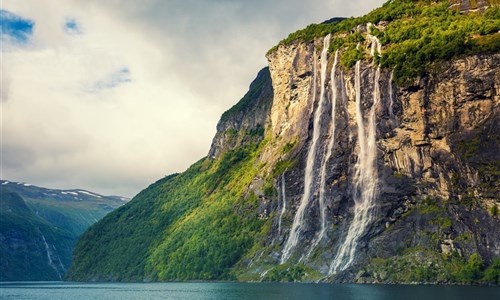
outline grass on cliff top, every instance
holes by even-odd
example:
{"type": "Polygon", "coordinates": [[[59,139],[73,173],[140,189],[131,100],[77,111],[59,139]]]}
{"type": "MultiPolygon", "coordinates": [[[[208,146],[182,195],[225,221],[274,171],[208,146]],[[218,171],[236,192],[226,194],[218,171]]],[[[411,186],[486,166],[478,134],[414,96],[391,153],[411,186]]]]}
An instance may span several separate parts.
{"type": "Polygon", "coordinates": [[[383,67],[394,69],[394,76],[398,83],[403,84],[418,76],[422,76],[434,61],[445,61],[458,56],[467,54],[496,53],[500,51],[500,9],[497,0],[490,1],[493,6],[489,8],[483,13],[476,13],[462,14],[449,8],[448,0],[429,1],[394,0],[387,2],[381,7],[374,10],[365,16],[346,19],[337,23],[317,24],[312,24],[305,28],[291,34],[277,45],[268,51],[268,55],[274,52],[282,45],[289,45],[295,42],[311,42],[315,39],[332,33],[334,37],[329,51],[342,50],[342,65],[347,68],[352,67],[357,60],[368,58],[367,54],[356,48],[357,43],[365,40],[364,35],[356,31],[357,26],[369,23],[378,24],[382,21],[387,21],[387,26],[382,30],[374,29],[372,33],[379,38],[383,46],[383,56],[375,62],[383,67]]]}

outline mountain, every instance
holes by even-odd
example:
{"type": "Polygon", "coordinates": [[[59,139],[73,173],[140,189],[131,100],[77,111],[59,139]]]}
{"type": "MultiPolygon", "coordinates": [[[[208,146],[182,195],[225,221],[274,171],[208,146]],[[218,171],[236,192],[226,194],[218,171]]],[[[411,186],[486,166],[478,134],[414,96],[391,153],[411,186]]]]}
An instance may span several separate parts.
{"type": "Polygon", "coordinates": [[[57,190],[38,187],[29,184],[0,180],[0,281],[37,280],[61,280],[71,263],[72,252],[78,238],[87,228],[116,208],[125,204],[128,199],[119,197],[107,197],[83,190],[57,190]]]}
{"type": "Polygon", "coordinates": [[[71,280],[116,281],[214,280],[364,282],[408,283],[415,282],[446,283],[500,283],[500,221],[498,216],[500,163],[500,10],[496,0],[477,8],[472,1],[457,11],[456,2],[392,0],[365,16],[309,26],[290,35],[267,53],[269,67],[261,70],[244,97],[221,117],[209,154],[182,173],[165,177],[145,189],[127,204],[111,213],[84,233],[78,242],[67,278],[71,280]]]}

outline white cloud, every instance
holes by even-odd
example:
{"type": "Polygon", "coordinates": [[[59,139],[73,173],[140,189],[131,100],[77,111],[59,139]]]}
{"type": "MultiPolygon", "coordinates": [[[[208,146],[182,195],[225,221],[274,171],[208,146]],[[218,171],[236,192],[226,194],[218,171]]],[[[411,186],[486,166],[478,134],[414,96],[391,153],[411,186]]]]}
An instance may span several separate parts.
{"type": "MultiPolygon", "coordinates": [[[[4,0],[4,9],[35,22],[31,43],[26,46],[14,46],[3,54],[3,86],[2,92],[3,102],[3,177],[54,188],[83,188],[100,193],[131,196],[162,176],[183,170],[196,160],[206,155],[220,114],[240,98],[259,69],[265,66],[264,52],[287,34],[312,22],[320,22],[333,16],[361,14],[370,8],[361,1],[352,2],[319,0],[309,1],[228,1],[218,0],[154,1],[110,0],[104,1],[4,0]],[[73,22],[74,28],[68,29],[68,22],[73,22]]],[[[378,4],[370,1],[369,7],[378,4]]]]}

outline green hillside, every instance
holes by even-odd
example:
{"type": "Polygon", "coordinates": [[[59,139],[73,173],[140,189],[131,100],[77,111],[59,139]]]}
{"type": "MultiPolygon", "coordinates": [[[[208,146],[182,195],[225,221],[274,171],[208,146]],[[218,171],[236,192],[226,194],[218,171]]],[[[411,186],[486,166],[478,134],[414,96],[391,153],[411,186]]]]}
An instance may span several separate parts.
{"type": "Polygon", "coordinates": [[[69,265],[73,247],[77,237],[66,230],[58,228],[35,214],[18,194],[2,189],[0,193],[0,237],[2,241],[0,245],[0,281],[21,280],[60,280],[64,274],[65,266],[69,265]]]}
{"type": "Polygon", "coordinates": [[[71,263],[73,249],[80,234],[85,231],[88,227],[125,202],[118,197],[106,197],[81,190],[55,190],[42,188],[22,183],[11,182],[3,180],[0,183],[0,238],[2,242],[0,246],[0,281],[49,280],[61,280],[71,263]]]}
{"type": "MultiPolygon", "coordinates": [[[[260,202],[259,196],[247,188],[263,167],[258,160],[258,155],[268,141],[263,135],[263,130],[243,131],[230,132],[231,139],[244,139],[245,143],[235,150],[230,150],[217,159],[204,158],[193,165],[185,172],[165,177],[138,194],[131,202],[111,213],[84,233],[76,246],[74,258],[75,262],[70,269],[68,279],[73,280],[112,280],[131,281],[154,280],[181,280],[198,279],[211,280],[234,279],[230,269],[255,243],[266,230],[265,222],[258,217],[260,202]]],[[[239,113],[238,108],[247,106],[258,101],[263,89],[269,88],[270,82],[269,71],[255,82],[240,104],[225,114],[224,118],[229,119],[234,115],[239,113]]],[[[273,193],[271,184],[269,193],[273,193]]]]}

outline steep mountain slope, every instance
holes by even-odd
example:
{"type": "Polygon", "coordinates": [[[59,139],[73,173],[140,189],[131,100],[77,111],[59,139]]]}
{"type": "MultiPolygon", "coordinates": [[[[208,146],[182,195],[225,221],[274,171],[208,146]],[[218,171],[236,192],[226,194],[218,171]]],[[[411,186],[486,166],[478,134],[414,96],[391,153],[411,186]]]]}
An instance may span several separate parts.
{"type": "Polygon", "coordinates": [[[74,280],[153,280],[218,279],[291,281],[312,280],[351,282],[498,282],[500,275],[499,165],[500,75],[500,10],[492,0],[489,8],[461,14],[447,1],[423,1],[393,0],[366,16],[310,26],[291,35],[268,52],[269,68],[261,71],[243,99],[222,117],[208,157],[197,162],[184,173],[167,177],[150,186],[130,202],[90,228],[77,243],[74,263],[67,278],[74,280]]]}
{"type": "Polygon", "coordinates": [[[0,255],[0,281],[25,280],[61,280],[70,265],[73,249],[80,234],[92,224],[96,222],[109,212],[125,203],[125,201],[117,197],[110,198],[80,190],[76,191],[71,190],[63,191],[42,188],[23,183],[19,183],[2,180],[0,188],[0,255]]]}
{"type": "MultiPolygon", "coordinates": [[[[265,208],[261,205],[262,197],[252,191],[262,187],[263,181],[254,178],[262,168],[258,155],[265,144],[263,133],[267,123],[272,96],[271,79],[267,68],[262,70],[241,102],[224,114],[210,152],[213,157],[200,160],[183,173],[169,176],[155,183],[140,193],[126,205],[116,210],[85,232],[77,245],[74,256],[74,262],[67,277],[71,280],[156,280],[179,279],[230,279],[229,270],[255,242],[264,222],[258,217],[265,208]]],[[[274,192],[270,184],[267,189],[274,192]]]]}

